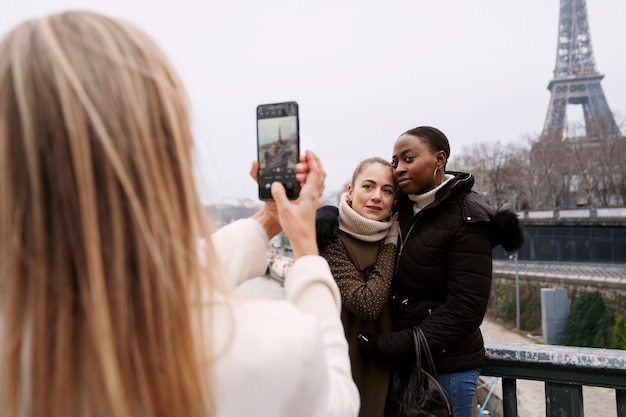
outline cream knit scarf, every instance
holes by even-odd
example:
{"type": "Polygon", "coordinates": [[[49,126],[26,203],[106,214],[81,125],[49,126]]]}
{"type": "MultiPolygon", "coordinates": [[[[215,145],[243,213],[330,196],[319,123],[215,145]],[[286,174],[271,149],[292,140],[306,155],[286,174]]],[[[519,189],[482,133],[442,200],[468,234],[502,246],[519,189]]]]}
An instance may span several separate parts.
{"type": "Polygon", "coordinates": [[[391,219],[384,221],[377,221],[368,219],[362,216],[352,209],[352,207],[347,203],[348,193],[344,192],[340,198],[339,209],[339,229],[352,236],[360,240],[368,242],[375,242],[385,238],[392,224],[391,219]]]}
{"type": "Polygon", "coordinates": [[[431,190],[425,193],[421,194],[409,194],[408,198],[415,202],[413,208],[414,214],[418,213],[422,209],[434,201],[437,191],[443,187],[443,185],[455,177],[451,174],[445,174],[442,183],[438,186],[431,190]]]}

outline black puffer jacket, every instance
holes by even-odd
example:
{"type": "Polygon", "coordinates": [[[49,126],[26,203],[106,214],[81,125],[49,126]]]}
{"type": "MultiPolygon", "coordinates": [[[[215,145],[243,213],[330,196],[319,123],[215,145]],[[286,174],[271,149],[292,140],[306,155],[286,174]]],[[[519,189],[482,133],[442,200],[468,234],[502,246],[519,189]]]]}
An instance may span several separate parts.
{"type": "Polygon", "coordinates": [[[435,201],[413,216],[413,202],[405,196],[401,197],[398,205],[401,234],[401,244],[394,286],[394,333],[381,334],[378,338],[378,347],[382,360],[414,360],[414,347],[411,329],[418,324],[423,331],[433,354],[438,372],[449,373],[482,367],[484,363],[484,344],[479,328],[487,308],[492,277],[492,249],[501,243],[508,252],[519,248],[523,242],[523,235],[516,214],[507,210],[497,210],[488,204],[484,196],[471,190],[474,180],[470,173],[447,172],[455,176],[436,194],[435,201]]]}

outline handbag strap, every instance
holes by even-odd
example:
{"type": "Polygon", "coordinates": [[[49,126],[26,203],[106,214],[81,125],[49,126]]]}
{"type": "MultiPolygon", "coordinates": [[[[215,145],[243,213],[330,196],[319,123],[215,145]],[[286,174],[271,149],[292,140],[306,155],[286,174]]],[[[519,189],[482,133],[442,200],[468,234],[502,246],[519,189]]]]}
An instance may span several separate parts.
{"type": "Polygon", "coordinates": [[[413,328],[413,332],[415,347],[416,358],[417,370],[421,369],[421,357],[420,338],[418,332],[418,328],[417,326],[413,328]]]}
{"type": "Polygon", "coordinates": [[[417,364],[418,368],[421,368],[422,364],[421,352],[423,352],[425,357],[428,368],[433,376],[436,376],[437,374],[433,359],[432,354],[430,349],[426,338],[422,330],[419,326],[415,326],[413,329],[416,351],[417,360],[417,364]]]}

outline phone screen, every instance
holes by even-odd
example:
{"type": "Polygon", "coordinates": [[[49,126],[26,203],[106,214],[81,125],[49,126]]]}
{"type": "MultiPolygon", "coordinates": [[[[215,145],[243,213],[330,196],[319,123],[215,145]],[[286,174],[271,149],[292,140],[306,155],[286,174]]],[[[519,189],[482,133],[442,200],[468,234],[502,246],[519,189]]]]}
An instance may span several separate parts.
{"type": "Polygon", "coordinates": [[[295,166],[299,161],[300,150],[299,137],[299,127],[298,104],[294,102],[287,102],[283,103],[265,104],[257,106],[257,146],[259,170],[258,174],[259,198],[265,201],[273,200],[271,193],[271,184],[276,181],[280,182],[284,185],[288,199],[295,199],[299,196],[300,185],[296,180],[295,166]]]}

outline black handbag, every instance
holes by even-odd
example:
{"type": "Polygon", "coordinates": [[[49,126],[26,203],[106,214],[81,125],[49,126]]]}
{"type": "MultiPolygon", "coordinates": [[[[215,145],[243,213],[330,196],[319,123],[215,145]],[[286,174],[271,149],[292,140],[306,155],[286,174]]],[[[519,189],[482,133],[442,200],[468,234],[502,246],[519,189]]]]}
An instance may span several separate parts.
{"type": "Polygon", "coordinates": [[[413,329],[416,354],[416,365],[401,364],[397,366],[391,379],[385,409],[385,417],[453,417],[452,408],[448,396],[435,377],[436,373],[433,359],[425,337],[422,331],[418,326],[413,329]],[[431,373],[422,368],[422,351],[427,365],[431,373]]]}

